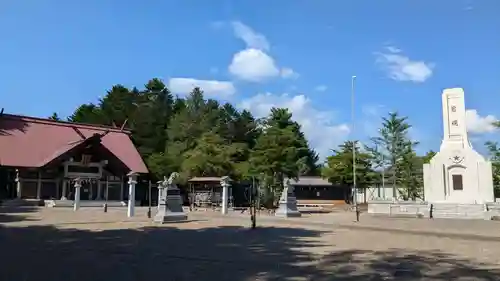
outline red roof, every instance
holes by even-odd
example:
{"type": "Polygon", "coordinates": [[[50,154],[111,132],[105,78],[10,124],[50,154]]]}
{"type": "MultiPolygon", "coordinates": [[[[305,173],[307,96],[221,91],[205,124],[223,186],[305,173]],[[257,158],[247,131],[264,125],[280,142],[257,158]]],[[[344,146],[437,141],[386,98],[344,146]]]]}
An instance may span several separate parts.
{"type": "Polygon", "coordinates": [[[81,124],[14,115],[4,114],[0,116],[0,165],[18,167],[40,167],[66,152],[77,145],[83,140],[82,136],[89,138],[95,134],[104,134],[105,131],[109,132],[102,137],[101,144],[117,157],[129,168],[131,172],[142,173],[148,173],[147,168],[139,153],[133,144],[129,136],[130,132],[111,127],[81,124]]]}

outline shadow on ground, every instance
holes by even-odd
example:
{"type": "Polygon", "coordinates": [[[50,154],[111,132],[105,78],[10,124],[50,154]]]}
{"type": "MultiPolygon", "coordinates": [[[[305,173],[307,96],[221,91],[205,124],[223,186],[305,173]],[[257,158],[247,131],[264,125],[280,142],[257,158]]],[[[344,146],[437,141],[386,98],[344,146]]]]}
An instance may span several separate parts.
{"type": "Polygon", "coordinates": [[[26,213],[30,213],[35,212],[39,209],[36,207],[1,207],[0,205],[0,223],[18,222],[23,221],[31,221],[35,219],[31,218],[27,218],[26,213]]]}
{"type": "Polygon", "coordinates": [[[326,233],[320,231],[294,228],[275,227],[252,230],[234,226],[212,227],[190,229],[190,224],[145,227],[134,229],[90,230],[61,228],[53,226],[35,226],[19,227],[3,224],[0,228],[0,280],[34,280],[39,281],[78,280],[163,280],[167,281],[198,280],[248,281],[261,280],[354,280],[499,280],[500,272],[480,264],[439,253],[429,252],[407,252],[395,249],[382,252],[358,251],[334,251],[326,255],[313,255],[314,251],[326,246],[343,243],[332,236],[329,245],[321,245],[316,238],[326,233]]]}

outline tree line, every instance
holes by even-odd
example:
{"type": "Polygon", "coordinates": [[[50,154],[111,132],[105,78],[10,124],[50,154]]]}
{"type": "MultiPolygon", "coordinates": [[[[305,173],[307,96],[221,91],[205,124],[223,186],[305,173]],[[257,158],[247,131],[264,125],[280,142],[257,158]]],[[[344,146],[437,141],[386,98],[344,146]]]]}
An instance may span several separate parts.
{"type": "MultiPolygon", "coordinates": [[[[276,198],[283,188],[284,179],[302,176],[322,176],[335,185],[353,185],[353,149],[356,149],[356,181],[360,187],[377,184],[388,174],[388,182],[395,186],[394,192],[407,199],[421,196],[423,188],[422,167],[435,153],[431,151],[423,156],[418,156],[414,150],[418,143],[410,139],[408,131],[411,127],[406,117],[394,112],[383,118],[379,134],[371,139],[371,143],[361,146],[358,141],[347,141],[334,150],[324,163],[320,163],[318,155],[310,146],[299,124],[293,120],[291,112],[285,108],[272,108],[266,118],[257,118],[247,110],[238,110],[231,104],[205,98],[202,89],[196,87],[185,97],[174,96],[160,79],[153,78],[141,89],[115,85],[96,103],[81,104],[67,119],[72,122],[124,127],[132,131],[131,138],[155,179],[160,179],[173,172],[179,172],[181,182],[197,176],[229,176],[236,180],[247,180],[255,176],[265,183],[263,193],[269,198],[276,198]]],[[[488,147],[495,157],[494,168],[497,188],[499,184],[500,152],[496,143],[489,143],[488,147]]],[[[55,113],[49,118],[59,120],[59,116],[55,113]]]]}

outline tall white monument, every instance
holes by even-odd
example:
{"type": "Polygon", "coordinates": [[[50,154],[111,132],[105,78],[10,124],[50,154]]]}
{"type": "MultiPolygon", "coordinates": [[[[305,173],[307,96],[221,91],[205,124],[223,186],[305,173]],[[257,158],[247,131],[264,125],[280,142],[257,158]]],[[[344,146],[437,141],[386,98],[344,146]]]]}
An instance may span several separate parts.
{"type": "Polygon", "coordinates": [[[424,195],[426,202],[432,203],[483,204],[489,202],[494,202],[494,198],[491,163],[473,149],[468,138],[466,124],[466,114],[464,96],[464,92],[462,88],[444,89],[442,96],[442,102],[444,134],[440,150],[431,160],[429,164],[424,164],[424,195]]]}

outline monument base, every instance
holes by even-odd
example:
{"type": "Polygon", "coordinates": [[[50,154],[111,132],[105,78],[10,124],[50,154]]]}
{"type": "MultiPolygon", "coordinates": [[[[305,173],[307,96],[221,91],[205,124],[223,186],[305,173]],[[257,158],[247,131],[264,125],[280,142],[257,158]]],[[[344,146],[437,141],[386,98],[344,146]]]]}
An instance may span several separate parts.
{"type": "Polygon", "coordinates": [[[279,208],[276,210],[275,215],[275,216],[280,217],[301,217],[301,213],[299,212],[297,208],[296,203],[288,202],[280,202],[279,208]]]}
{"type": "Polygon", "coordinates": [[[470,204],[448,203],[444,203],[441,202],[437,203],[432,203],[432,218],[441,218],[464,219],[486,219],[486,215],[487,207],[485,204],[470,204]]]}
{"type": "Polygon", "coordinates": [[[186,214],[182,212],[173,212],[159,211],[155,216],[153,220],[156,223],[161,223],[177,222],[186,221],[187,219],[187,214],[186,214]]]}

